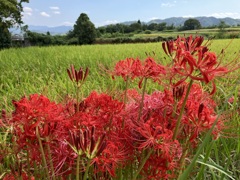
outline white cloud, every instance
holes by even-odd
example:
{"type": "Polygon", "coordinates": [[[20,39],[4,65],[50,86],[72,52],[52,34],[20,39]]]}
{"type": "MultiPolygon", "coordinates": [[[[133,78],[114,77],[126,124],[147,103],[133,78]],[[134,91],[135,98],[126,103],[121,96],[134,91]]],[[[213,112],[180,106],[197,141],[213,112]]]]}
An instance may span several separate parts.
{"type": "Polygon", "coordinates": [[[157,17],[152,17],[150,18],[148,19],[150,20],[152,20],[161,19],[157,17]]]}
{"type": "Polygon", "coordinates": [[[206,16],[212,16],[218,18],[223,18],[228,17],[236,19],[240,18],[240,13],[234,13],[227,12],[223,13],[214,13],[206,16]]]}
{"type": "Polygon", "coordinates": [[[49,7],[50,9],[55,10],[59,10],[60,8],[55,6],[53,7],[49,7]]]}
{"type": "Polygon", "coordinates": [[[104,25],[117,24],[119,22],[116,20],[108,20],[103,23],[104,25]]]}
{"type": "Polygon", "coordinates": [[[46,17],[50,17],[50,15],[45,12],[41,12],[40,15],[46,17]]]}
{"type": "Polygon", "coordinates": [[[32,8],[28,7],[24,7],[23,10],[23,15],[26,16],[32,16],[32,12],[33,12],[32,8]]]}
{"type": "Polygon", "coordinates": [[[74,24],[74,23],[66,21],[67,22],[64,22],[60,25],[69,26],[73,26],[74,24]]]}
{"type": "Polygon", "coordinates": [[[116,24],[120,22],[116,20],[107,20],[101,23],[95,23],[95,26],[97,27],[106,26],[104,25],[116,24]]]}
{"type": "Polygon", "coordinates": [[[193,18],[195,16],[191,15],[185,15],[181,17],[185,18],[193,18]]]}
{"type": "Polygon", "coordinates": [[[173,3],[163,3],[162,2],[161,7],[171,7],[175,6],[175,2],[173,3]]]}

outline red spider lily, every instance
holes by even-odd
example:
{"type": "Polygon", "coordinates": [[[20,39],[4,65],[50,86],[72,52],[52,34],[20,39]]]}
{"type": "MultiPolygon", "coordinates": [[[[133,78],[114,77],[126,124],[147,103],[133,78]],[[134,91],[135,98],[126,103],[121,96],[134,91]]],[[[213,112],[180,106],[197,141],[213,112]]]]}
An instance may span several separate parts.
{"type": "Polygon", "coordinates": [[[166,41],[162,43],[162,47],[165,53],[170,56],[174,59],[175,58],[174,55],[177,56],[177,53],[181,52],[181,50],[185,51],[189,51],[192,54],[194,54],[198,48],[202,46],[204,50],[204,52],[208,50],[207,46],[209,45],[207,41],[203,46],[202,44],[204,40],[205,39],[201,36],[197,36],[193,38],[193,37],[191,34],[190,36],[186,38],[184,37],[179,37],[175,40],[172,40],[166,41]]]}
{"type": "Polygon", "coordinates": [[[144,61],[144,64],[142,68],[142,73],[140,74],[144,77],[149,78],[158,78],[160,75],[165,74],[166,74],[165,67],[161,65],[156,63],[156,62],[153,58],[149,57],[144,61]]]}
{"type": "Polygon", "coordinates": [[[220,67],[220,65],[217,61],[217,57],[214,52],[209,52],[207,46],[208,44],[201,46],[203,41],[203,37],[196,36],[195,39],[191,36],[187,38],[182,38],[178,37],[175,41],[163,42],[163,48],[166,54],[171,56],[173,59],[173,68],[172,66],[173,71],[183,77],[176,83],[176,87],[188,78],[186,77],[190,77],[191,79],[200,81],[208,83],[212,80],[213,88],[212,94],[215,92],[215,85],[213,81],[215,77],[224,75],[230,71],[225,67],[220,67]]]}
{"type": "Polygon", "coordinates": [[[138,59],[128,58],[127,59],[119,61],[120,62],[116,63],[114,70],[112,73],[114,79],[114,76],[120,76],[126,81],[128,77],[132,79],[141,75],[141,70],[142,68],[141,61],[137,58],[138,59]]]}
{"type": "Polygon", "coordinates": [[[13,101],[13,103],[15,107],[15,111],[12,115],[11,123],[12,122],[13,123],[17,133],[23,134],[25,138],[28,139],[36,138],[36,129],[38,126],[41,137],[45,137],[50,135],[53,130],[56,129],[57,123],[57,122],[61,122],[65,117],[63,106],[59,104],[55,104],[54,102],[50,102],[50,100],[44,96],[43,95],[33,94],[27,100],[26,96],[19,101],[13,101]],[[19,128],[23,130],[19,131],[18,130],[19,128]]]}
{"type": "Polygon", "coordinates": [[[126,160],[126,156],[127,156],[125,149],[123,148],[123,144],[120,143],[120,145],[118,142],[108,141],[106,147],[100,155],[94,159],[95,171],[96,172],[108,172],[113,178],[116,174],[115,173],[117,168],[120,164],[126,160]]]}
{"type": "Polygon", "coordinates": [[[67,69],[67,71],[68,75],[71,80],[71,81],[75,81],[78,85],[79,82],[84,82],[89,73],[89,71],[88,66],[85,70],[85,73],[82,68],[81,66],[79,70],[80,71],[75,70],[74,65],[71,65],[69,69],[67,69]]]}
{"type": "Polygon", "coordinates": [[[119,123],[120,125],[122,120],[120,114],[123,110],[124,109],[124,105],[123,103],[113,99],[112,97],[106,94],[102,93],[103,94],[97,94],[99,93],[93,91],[84,101],[84,107],[82,107],[82,110],[71,118],[73,121],[75,120],[79,122],[80,124],[85,125],[93,125],[101,129],[111,128],[113,126],[119,127],[119,123]]]}
{"type": "MultiPolygon", "coordinates": [[[[190,141],[194,143],[199,135],[203,132],[204,132],[210,129],[214,123],[217,117],[216,114],[215,110],[216,106],[215,102],[213,101],[208,93],[204,92],[200,86],[196,84],[193,84],[187,101],[185,109],[185,113],[182,119],[182,124],[184,125],[183,130],[184,133],[186,133],[186,136],[190,136],[190,141]]],[[[223,128],[223,125],[221,119],[219,119],[216,126],[215,127],[213,134],[217,135],[219,131],[223,128]]],[[[182,101],[180,101],[178,105],[179,110],[180,109],[182,101]]],[[[185,134],[183,138],[187,138],[185,136],[185,134]]]]}
{"type": "Polygon", "coordinates": [[[165,67],[161,65],[156,63],[154,59],[150,57],[148,57],[144,62],[141,70],[141,74],[139,84],[139,88],[141,88],[143,79],[146,78],[150,78],[154,80],[155,82],[156,80],[161,78],[161,75],[165,75],[166,73],[165,67]]]}

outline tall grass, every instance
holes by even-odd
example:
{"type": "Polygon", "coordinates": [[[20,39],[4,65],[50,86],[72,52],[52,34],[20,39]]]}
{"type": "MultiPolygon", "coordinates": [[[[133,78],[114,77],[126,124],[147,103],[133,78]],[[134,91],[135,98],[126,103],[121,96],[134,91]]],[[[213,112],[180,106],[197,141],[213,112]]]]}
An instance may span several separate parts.
{"type": "MultiPolygon", "coordinates": [[[[83,92],[86,96],[93,88],[97,91],[107,91],[110,93],[115,89],[124,87],[121,81],[112,81],[99,67],[100,63],[107,68],[111,68],[119,60],[129,57],[144,59],[146,54],[157,57],[154,59],[160,59],[163,64],[170,63],[170,61],[163,53],[160,43],[152,43],[150,44],[132,44],[110,45],[65,46],[51,47],[31,47],[20,49],[11,49],[0,51],[0,109],[6,109],[9,113],[12,109],[11,102],[14,99],[18,99],[24,95],[28,95],[34,93],[41,93],[48,96],[51,100],[61,101],[66,96],[73,93],[74,89],[69,82],[66,71],[70,64],[74,64],[77,67],[90,67],[90,73],[85,85],[83,92]]],[[[197,151],[194,161],[191,166],[195,165],[191,175],[192,179],[237,179],[240,175],[240,118],[238,113],[240,104],[237,100],[239,100],[240,82],[239,71],[237,71],[229,77],[217,82],[217,87],[220,93],[215,95],[215,99],[220,105],[218,111],[220,113],[226,110],[229,112],[226,116],[226,120],[227,128],[222,137],[215,140],[209,141],[203,139],[203,147],[197,151]],[[228,99],[234,95],[235,100],[232,104],[228,103],[228,99]]],[[[236,39],[227,47],[224,62],[226,63],[235,57],[235,52],[239,51],[238,47],[240,40],[236,39]]],[[[214,40],[210,50],[220,53],[228,44],[231,40],[214,40]]],[[[1,138],[5,137],[2,133],[1,138]]]]}

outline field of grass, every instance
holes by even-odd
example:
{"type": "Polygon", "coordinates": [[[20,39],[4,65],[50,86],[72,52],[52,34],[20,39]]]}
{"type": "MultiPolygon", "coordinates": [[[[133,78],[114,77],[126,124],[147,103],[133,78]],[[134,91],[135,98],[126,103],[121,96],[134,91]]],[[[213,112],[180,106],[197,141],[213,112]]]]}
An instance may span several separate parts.
{"type": "MultiPolygon", "coordinates": [[[[219,29],[217,28],[213,28],[215,29],[204,29],[194,30],[176,31],[169,31],[153,32],[150,34],[146,34],[142,33],[138,34],[135,34],[134,37],[138,38],[142,37],[149,38],[158,37],[158,36],[166,38],[171,37],[175,38],[179,35],[193,35],[197,34],[203,36],[211,38],[210,37],[218,36],[219,32],[219,29]]],[[[239,37],[240,33],[239,34],[240,30],[239,26],[234,28],[226,28],[224,31],[224,36],[227,36],[232,35],[232,37],[239,37]]]]}
{"type": "MultiPolygon", "coordinates": [[[[64,46],[52,47],[31,47],[19,49],[9,49],[0,51],[0,109],[6,109],[8,112],[12,110],[11,101],[20,99],[23,95],[27,95],[35,93],[41,93],[47,96],[52,100],[61,101],[66,96],[73,93],[74,90],[65,70],[73,63],[76,67],[89,67],[90,71],[89,76],[84,87],[83,93],[87,95],[93,90],[101,92],[110,92],[123,86],[122,81],[113,81],[110,76],[101,71],[99,65],[103,65],[107,68],[112,69],[115,63],[120,60],[130,57],[144,59],[146,58],[146,54],[154,56],[157,61],[165,64],[171,61],[163,52],[161,43],[151,43],[147,44],[131,44],[109,45],[64,46]]],[[[194,171],[199,172],[197,179],[238,179],[240,176],[240,123],[240,118],[238,112],[240,103],[236,101],[231,105],[228,104],[228,99],[233,96],[239,100],[240,82],[239,70],[232,74],[227,78],[222,79],[216,82],[218,92],[215,96],[216,101],[221,103],[217,111],[220,112],[228,110],[227,118],[227,128],[223,138],[221,137],[204,147],[197,158],[197,167],[194,171]]],[[[225,56],[223,62],[226,64],[235,58],[240,49],[238,48],[240,43],[239,39],[232,40],[214,40],[210,49],[218,54],[225,48],[225,56]]]]}

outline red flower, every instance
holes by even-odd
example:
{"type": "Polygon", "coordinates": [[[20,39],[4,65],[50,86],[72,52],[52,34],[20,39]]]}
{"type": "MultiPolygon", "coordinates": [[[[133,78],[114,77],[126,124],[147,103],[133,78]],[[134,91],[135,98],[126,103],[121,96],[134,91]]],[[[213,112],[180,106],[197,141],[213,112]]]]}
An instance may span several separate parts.
{"type": "Polygon", "coordinates": [[[13,101],[13,103],[15,107],[15,111],[12,115],[12,117],[11,121],[14,125],[14,127],[16,131],[16,133],[21,133],[17,135],[23,134],[26,139],[35,139],[36,137],[36,129],[38,126],[41,137],[45,137],[52,133],[58,124],[57,123],[61,122],[65,117],[64,110],[62,106],[62,105],[52,102],[46,97],[42,95],[34,94],[30,96],[28,100],[25,96],[19,101],[13,101]]]}
{"type": "Polygon", "coordinates": [[[114,70],[112,73],[113,77],[116,76],[120,76],[126,81],[128,77],[132,79],[134,79],[136,77],[140,76],[142,67],[141,66],[141,61],[137,58],[138,59],[128,58],[127,59],[119,61],[120,62],[116,63],[114,70]]]}
{"type": "MultiPolygon", "coordinates": [[[[191,143],[197,142],[196,141],[200,134],[209,130],[213,125],[217,117],[217,115],[215,111],[216,105],[214,101],[213,101],[208,93],[204,92],[200,86],[196,84],[193,84],[186,104],[185,111],[183,118],[182,117],[183,132],[180,136],[184,135],[183,136],[182,138],[186,138],[187,134],[190,138],[191,143]]],[[[218,135],[219,131],[223,128],[223,124],[221,118],[219,118],[217,124],[214,129],[213,134],[218,135]]],[[[182,99],[178,105],[178,112],[181,107],[182,103],[182,99]]]]}
{"type": "Polygon", "coordinates": [[[143,79],[146,78],[150,78],[154,80],[154,81],[159,80],[161,79],[161,75],[165,75],[166,73],[165,67],[161,65],[156,63],[154,59],[150,57],[149,57],[144,61],[141,71],[140,79],[139,83],[139,87],[141,88],[143,79]]]}
{"type": "Polygon", "coordinates": [[[209,44],[201,45],[203,41],[203,37],[196,36],[195,39],[191,36],[187,38],[182,37],[178,37],[175,41],[163,42],[163,48],[165,53],[173,58],[173,65],[172,69],[175,74],[180,74],[181,78],[176,84],[176,86],[185,81],[187,77],[189,77],[194,80],[202,81],[203,82],[208,83],[212,80],[213,86],[213,94],[215,91],[215,85],[213,81],[215,77],[224,75],[230,71],[225,67],[221,67],[214,52],[209,52],[207,46],[209,44]]]}

